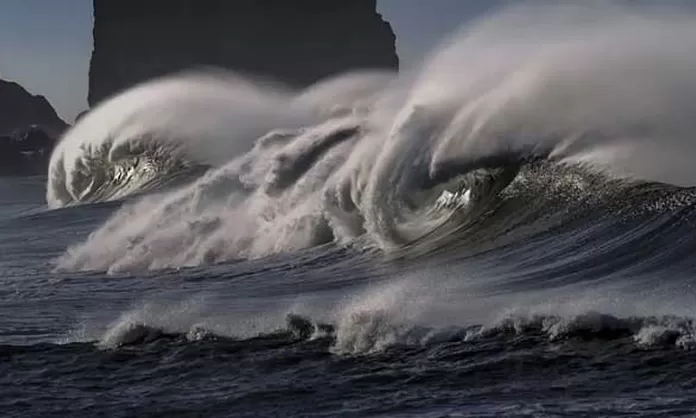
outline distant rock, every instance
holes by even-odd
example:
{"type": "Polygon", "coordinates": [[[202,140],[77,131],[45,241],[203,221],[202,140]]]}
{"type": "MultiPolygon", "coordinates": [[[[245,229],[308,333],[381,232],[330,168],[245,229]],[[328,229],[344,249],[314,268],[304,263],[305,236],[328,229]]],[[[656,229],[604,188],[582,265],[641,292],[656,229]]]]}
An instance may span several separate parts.
{"type": "Polygon", "coordinates": [[[14,176],[43,174],[47,172],[50,156],[56,140],[68,126],[57,114],[45,97],[38,95],[33,95],[17,83],[8,81],[0,80],[0,176],[14,176]]]}
{"type": "Polygon", "coordinates": [[[37,126],[32,126],[23,130],[18,130],[10,135],[4,136],[0,136],[0,176],[18,176],[39,175],[47,173],[51,153],[55,144],[55,139],[47,134],[44,130],[37,126]]]}
{"type": "Polygon", "coordinates": [[[375,0],[100,0],[94,0],[94,48],[91,60],[88,101],[92,107],[104,99],[142,81],[186,69],[205,66],[227,68],[245,74],[272,78],[296,86],[307,86],[323,78],[352,69],[398,69],[394,32],[377,12],[375,0]]]}
{"type": "Polygon", "coordinates": [[[34,126],[39,126],[50,135],[54,137],[59,136],[68,125],[62,120],[59,117],[54,109],[45,97],[40,95],[33,95],[17,83],[3,80],[0,80],[0,135],[4,136],[12,134],[14,131],[21,130],[34,126]]]}

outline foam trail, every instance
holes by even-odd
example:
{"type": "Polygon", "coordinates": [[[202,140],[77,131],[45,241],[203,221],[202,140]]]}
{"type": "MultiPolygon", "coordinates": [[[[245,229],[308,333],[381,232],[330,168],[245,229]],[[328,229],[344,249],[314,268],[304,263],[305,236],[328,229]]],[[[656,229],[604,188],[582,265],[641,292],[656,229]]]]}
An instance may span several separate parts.
{"type": "Polygon", "coordinates": [[[145,85],[118,98],[88,116],[64,138],[52,160],[48,200],[54,207],[80,200],[83,190],[75,185],[76,162],[106,143],[110,155],[144,136],[184,138],[181,159],[201,161],[216,167],[190,186],[167,194],[147,197],[124,207],[84,244],[70,249],[57,263],[61,269],[104,269],[114,271],[184,266],[287,252],[335,241],[348,243],[361,236],[362,242],[388,250],[399,249],[429,234],[453,216],[449,210],[433,210],[445,182],[458,181],[458,187],[471,187],[474,181],[466,178],[475,170],[510,164],[504,175],[479,175],[484,183],[474,195],[491,201],[484,191],[497,194],[515,181],[516,168],[530,157],[585,164],[615,175],[692,186],[695,173],[690,157],[696,149],[696,78],[696,18],[691,11],[623,7],[596,3],[579,6],[527,6],[511,8],[461,31],[432,55],[417,77],[386,82],[382,75],[350,74],[297,94],[262,88],[240,80],[206,83],[176,78],[145,85]]]}

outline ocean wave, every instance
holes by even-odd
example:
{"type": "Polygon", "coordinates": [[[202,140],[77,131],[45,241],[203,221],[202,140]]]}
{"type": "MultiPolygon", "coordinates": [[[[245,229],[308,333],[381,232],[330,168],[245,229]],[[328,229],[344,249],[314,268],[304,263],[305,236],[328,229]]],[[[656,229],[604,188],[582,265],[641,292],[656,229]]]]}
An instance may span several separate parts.
{"type": "Polygon", "coordinates": [[[169,341],[176,343],[202,343],[228,340],[251,343],[256,340],[265,339],[289,344],[313,340],[325,341],[327,350],[337,355],[365,355],[381,353],[394,348],[405,347],[409,348],[430,347],[455,343],[464,346],[476,347],[489,341],[518,341],[527,339],[540,345],[550,345],[571,342],[604,342],[621,341],[626,344],[632,344],[638,349],[670,348],[684,350],[693,350],[696,346],[696,326],[693,318],[672,316],[632,317],[619,317],[592,311],[573,316],[553,315],[507,316],[489,325],[476,325],[437,327],[397,322],[387,312],[379,311],[352,312],[335,324],[315,321],[311,318],[291,313],[286,315],[282,324],[254,335],[240,335],[217,333],[203,323],[192,324],[188,329],[175,326],[131,320],[126,317],[110,326],[95,343],[99,348],[108,350],[142,346],[156,342],[169,341]]]}
{"type": "Polygon", "coordinates": [[[59,270],[106,270],[113,272],[191,266],[291,252],[329,243],[376,248],[392,254],[422,254],[463,245],[478,251],[565,224],[592,213],[637,216],[641,213],[677,213],[693,203],[692,183],[695,122],[693,111],[696,34],[693,15],[652,9],[588,6],[515,7],[470,27],[436,50],[415,76],[396,77],[367,73],[339,76],[299,93],[222,73],[189,74],[142,85],[95,109],[64,137],[53,156],[48,189],[49,205],[58,206],[126,196],[160,184],[160,179],[198,167],[204,167],[189,185],[127,204],[85,242],[70,249],[56,262],[59,270]]]}

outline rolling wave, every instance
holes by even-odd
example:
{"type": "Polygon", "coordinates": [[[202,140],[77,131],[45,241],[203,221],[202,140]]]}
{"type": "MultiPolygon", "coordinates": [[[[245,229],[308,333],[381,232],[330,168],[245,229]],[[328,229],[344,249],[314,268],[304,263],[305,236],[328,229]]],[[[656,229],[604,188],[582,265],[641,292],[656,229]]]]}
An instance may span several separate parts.
{"type": "Polygon", "coordinates": [[[515,7],[465,29],[435,51],[418,72],[398,77],[386,74],[362,73],[342,75],[297,93],[261,80],[247,80],[221,72],[189,73],[142,85],[113,99],[93,111],[66,134],[52,157],[47,199],[52,207],[120,198],[157,187],[182,173],[189,184],[127,204],[82,244],[69,249],[57,262],[58,269],[125,271],[190,266],[297,251],[329,243],[378,249],[403,258],[436,253],[476,254],[571,224],[575,219],[636,219],[688,210],[693,205],[693,167],[696,85],[694,81],[696,34],[694,14],[661,10],[590,6],[515,7]]]}
{"type": "MultiPolygon", "coordinates": [[[[506,317],[489,326],[452,327],[437,329],[415,326],[411,324],[393,324],[377,313],[351,315],[337,325],[317,322],[303,316],[291,314],[286,315],[284,325],[248,339],[271,339],[284,340],[288,343],[307,340],[327,340],[331,345],[331,349],[338,354],[369,354],[400,346],[432,346],[449,342],[474,344],[489,339],[537,338],[549,342],[569,340],[600,341],[627,340],[642,348],[657,348],[674,347],[688,350],[693,349],[696,344],[694,319],[671,317],[645,317],[619,318],[594,312],[567,318],[551,315],[537,315],[530,317],[506,317]]],[[[148,344],[161,339],[190,342],[211,341],[239,338],[235,336],[218,335],[200,325],[195,325],[187,330],[171,330],[125,319],[109,328],[98,342],[98,348],[110,349],[148,344]]]]}

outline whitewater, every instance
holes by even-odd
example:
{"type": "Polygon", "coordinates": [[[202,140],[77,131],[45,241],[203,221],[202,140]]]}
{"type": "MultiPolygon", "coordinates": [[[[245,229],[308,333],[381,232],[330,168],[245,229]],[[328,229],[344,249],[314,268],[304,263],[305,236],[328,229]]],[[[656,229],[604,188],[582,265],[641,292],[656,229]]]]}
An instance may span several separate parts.
{"type": "Polygon", "coordinates": [[[13,416],[280,416],[688,416],[694,411],[696,327],[694,282],[696,239],[696,77],[696,12],[685,6],[626,6],[605,1],[568,5],[528,4],[499,11],[467,25],[435,49],[418,67],[395,74],[365,70],[336,75],[300,91],[267,79],[245,77],[219,69],[196,69],[144,83],[107,100],[78,121],[61,139],[52,156],[47,178],[8,179],[0,181],[0,312],[8,318],[0,332],[1,407],[13,416]],[[93,385],[108,393],[92,400],[93,385]]]}

